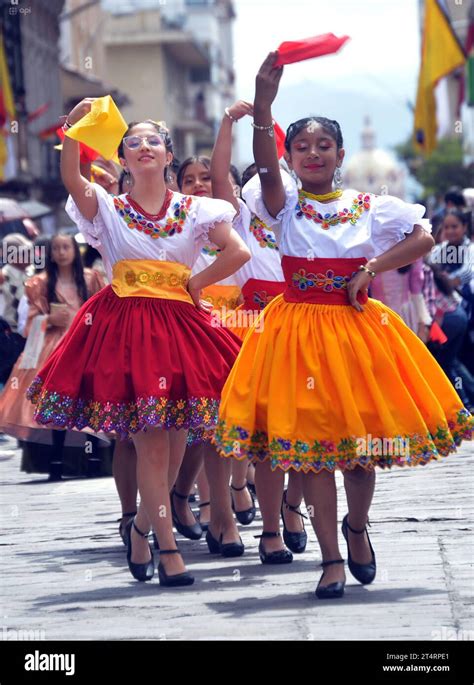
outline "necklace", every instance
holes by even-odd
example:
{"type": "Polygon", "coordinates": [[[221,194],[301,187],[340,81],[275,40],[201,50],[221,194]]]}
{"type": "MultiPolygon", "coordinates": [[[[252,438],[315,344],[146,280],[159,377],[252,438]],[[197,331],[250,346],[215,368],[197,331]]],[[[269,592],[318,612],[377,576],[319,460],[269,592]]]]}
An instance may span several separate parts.
{"type": "Polygon", "coordinates": [[[171,190],[167,188],[165,195],[164,201],[162,206],[160,210],[157,214],[151,214],[147,212],[134,200],[133,200],[129,194],[126,195],[126,198],[129,204],[140,214],[151,221],[158,221],[164,217],[169,206],[170,205],[173,194],[171,190]]]}
{"type": "Polygon", "coordinates": [[[300,194],[309,199],[315,200],[320,202],[330,200],[337,199],[343,195],[343,191],[339,189],[329,193],[323,194],[313,194],[306,191],[300,190],[300,194]]]}

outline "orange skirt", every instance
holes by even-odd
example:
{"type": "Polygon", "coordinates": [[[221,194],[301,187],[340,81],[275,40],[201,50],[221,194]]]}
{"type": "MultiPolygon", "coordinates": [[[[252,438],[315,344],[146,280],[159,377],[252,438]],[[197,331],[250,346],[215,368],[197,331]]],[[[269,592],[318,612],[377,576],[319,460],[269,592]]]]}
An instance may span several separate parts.
{"type": "Polygon", "coordinates": [[[223,389],[214,443],[222,456],[271,462],[272,469],[312,472],[343,470],[361,466],[365,468],[420,465],[453,452],[461,441],[472,437],[473,420],[442,370],[420,339],[408,328],[397,314],[378,301],[369,299],[361,313],[348,305],[298,303],[286,302],[280,294],[269,304],[246,336],[242,348],[223,389]]]}

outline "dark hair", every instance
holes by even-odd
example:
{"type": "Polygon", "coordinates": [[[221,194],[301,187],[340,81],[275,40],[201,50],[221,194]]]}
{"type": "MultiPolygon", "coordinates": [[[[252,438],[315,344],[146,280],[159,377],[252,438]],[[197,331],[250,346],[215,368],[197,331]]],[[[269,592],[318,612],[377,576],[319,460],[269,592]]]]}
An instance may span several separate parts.
{"type": "Polygon", "coordinates": [[[83,304],[87,300],[89,296],[84,276],[84,269],[81,257],[79,246],[73,235],[64,231],[61,231],[53,235],[47,246],[45,269],[47,276],[47,295],[49,303],[58,302],[56,291],[56,287],[58,274],[57,264],[52,259],[52,251],[54,239],[58,237],[68,237],[72,242],[74,250],[74,260],[72,264],[73,277],[76,285],[77,291],[83,304]]]}
{"type": "Polygon", "coordinates": [[[242,180],[239,172],[236,166],[232,164],[230,164],[229,170],[231,174],[235,184],[239,186],[240,187],[242,187],[242,180]]]}
{"type": "Polygon", "coordinates": [[[173,153],[173,144],[168,129],[164,126],[158,122],[154,121],[150,119],[146,119],[148,120],[130,122],[126,131],[118,147],[118,156],[124,158],[124,146],[123,139],[128,136],[131,130],[136,126],[140,124],[149,124],[153,126],[156,130],[162,137],[164,141],[165,147],[167,152],[173,153]]]}
{"type": "Polygon", "coordinates": [[[191,156],[182,162],[177,174],[177,183],[180,190],[182,189],[182,183],[184,174],[186,170],[189,165],[198,163],[203,165],[206,169],[210,170],[210,165],[211,161],[209,157],[205,156],[191,156]]]}
{"type": "Polygon", "coordinates": [[[255,162],[251,164],[243,171],[242,176],[242,187],[244,187],[249,180],[254,176],[256,175],[257,171],[257,166],[255,162]]]}
{"type": "Polygon", "coordinates": [[[472,213],[470,210],[466,211],[462,211],[458,209],[454,208],[450,208],[445,211],[443,221],[446,217],[453,216],[457,218],[466,228],[466,235],[471,239],[472,229],[472,213]]]}
{"type": "Polygon", "coordinates": [[[453,204],[457,207],[460,208],[465,206],[465,199],[461,188],[454,186],[449,188],[444,197],[445,204],[449,202],[453,204]]]}
{"type": "Polygon", "coordinates": [[[285,144],[285,149],[290,153],[291,142],[299,132],[313,122],[320,124],[323,129],[335,140],[338,150],[343,147],[343,140],[341,128],[339,124],[336,120],[331,120],[325,117],[313,116],[298,120],[289,126],[286,133],[285,144]]]}
{"type": "Polygon", "coordinates": [[[84,253],[82,259],[84,267],[88,268],[92,268],[93,265],[96,259],[100,259],[101,257],[100,253],[95,248],[88,244],[84,253]]]}
{"type": "Polygon", "coordinates": [[[42,247],[47,252],[50,241],[49,237],[44,235],[40,235],[35,238],[33,242],[35,258],[35,273],[37,274],[42,272],[45,267],[42,268],[39,264],[39,260],[36,260],[36,255],[39,254],[42,247]]]}
{"type": "Polygon", "coordinates": [[[123,170],[122,169],[118,182],[118,194],[120,195],[124,193],[124,185],[127,175],[127,173],[123,170]]]}
{"type": "Polygon", "coordinates": [[[181,165],[181,163],[179,159],[175,157],[173,157],[173,159],[170,165],[169,166],[170,170],[177,174],[181,165]]]}

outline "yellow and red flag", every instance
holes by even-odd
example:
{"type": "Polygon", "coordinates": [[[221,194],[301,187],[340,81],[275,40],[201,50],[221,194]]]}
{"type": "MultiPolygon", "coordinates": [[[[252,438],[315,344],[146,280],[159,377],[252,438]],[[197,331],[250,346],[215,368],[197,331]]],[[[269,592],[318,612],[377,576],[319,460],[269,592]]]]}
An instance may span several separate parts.
{"type": "Polygon", "coordinates": [[[463,49],[439,0],[424,0],[424,19],[421,62],[415,110],[414,133],[414,143],[417,150],[427,157],[436,147],[437,128],[436,107],[434,89],[439,81],[457,68],[463,66],[466,58],[463,49]]]}

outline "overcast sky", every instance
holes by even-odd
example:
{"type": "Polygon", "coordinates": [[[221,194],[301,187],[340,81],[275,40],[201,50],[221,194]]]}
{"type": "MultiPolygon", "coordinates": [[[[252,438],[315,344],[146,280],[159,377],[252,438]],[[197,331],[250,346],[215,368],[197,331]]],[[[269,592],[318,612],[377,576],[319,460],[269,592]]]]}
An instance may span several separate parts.
{"type": "MultiPolygon", "coordinates": [[[[346,135],[349,156],[360,147],[359,140],[364,112],[372,115],[380,146],[389,147],[407,138],[412,127],[412,117],[406,101],[414,102],[420,55],[420,34],[418,0],[234,0],[237,16],[234,27],[234,45],[238,97],[253,100],[255,75],[266,54],[285,40],[293,40],[329,32],[339,35],[349,35],[351,39],[337,54],[286,66],[274,110],[281,124],[286,127],[293,120],[311,113],[343,117],[341,124],[346,135]],[[295,101],[300,109],[296,112],[295,101]]],[[[243,162],[248,155],[249,136],[248,127],[243,126],[239,138],[239,152],[243,162]]]]}

